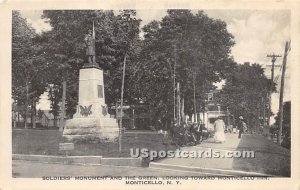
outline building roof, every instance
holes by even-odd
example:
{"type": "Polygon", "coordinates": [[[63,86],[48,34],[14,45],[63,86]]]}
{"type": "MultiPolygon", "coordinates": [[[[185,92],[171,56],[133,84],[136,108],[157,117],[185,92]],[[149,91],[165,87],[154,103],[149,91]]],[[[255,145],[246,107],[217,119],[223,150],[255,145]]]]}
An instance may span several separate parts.
{"type": "MultiPolygon", "coordinates": [[[[50,110],[42,110],[44,115],[48,118],[46,119],[52,119],[50,120],[54,119],[54,116],[51,112],[50,114],[50,110]]],[[[60,115],[59,116],[58,114],[57,119],[60,119],[60,115]]],[[[65,118],[66,119],[67,119],[66,115],[65,118]]]]}
{"type": "Polygon", "coordinates": [[[50,110],[43,110],[43,114],[49,119],[54,119],[54,115],[53,114],[48,111],[50,110]]]}

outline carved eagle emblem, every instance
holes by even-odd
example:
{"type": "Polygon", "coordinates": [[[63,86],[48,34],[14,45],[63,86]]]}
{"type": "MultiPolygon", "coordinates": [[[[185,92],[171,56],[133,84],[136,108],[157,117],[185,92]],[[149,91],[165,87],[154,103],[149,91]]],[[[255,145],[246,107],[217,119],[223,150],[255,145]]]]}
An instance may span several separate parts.
{"type": "Polygon", "coordinates": [[[91,109],[92,105],[87,106],[89,107],[85,106],[84,107],[80,105],[80,114],[86,117],[91,114],[92,114],[92,113],[91,109]]]}

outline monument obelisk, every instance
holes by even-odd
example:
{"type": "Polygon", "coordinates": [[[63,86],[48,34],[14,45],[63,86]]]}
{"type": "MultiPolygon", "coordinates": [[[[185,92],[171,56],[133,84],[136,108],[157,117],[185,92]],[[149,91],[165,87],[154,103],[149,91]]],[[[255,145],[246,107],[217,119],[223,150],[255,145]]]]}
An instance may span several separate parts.
{"type": "Polygon", "coordinates": [[[67,120],[65,126],[63,133],[63,137],[68,141],[78,140],[91,141],[108,141],[112,142],[117,140],[119,135],[119,130],[118,125],[116,119],[110,117],[107,111],[107,107],[105,103],[104,83],[103,78],[103,71],[98,65],[95,60],[95,37],[94,22],[93,25],[93,30],[89,30],[85,38],[87,61],[84,65],[79,74],[79,94],[77,110],[72,119],[67,120]]]}

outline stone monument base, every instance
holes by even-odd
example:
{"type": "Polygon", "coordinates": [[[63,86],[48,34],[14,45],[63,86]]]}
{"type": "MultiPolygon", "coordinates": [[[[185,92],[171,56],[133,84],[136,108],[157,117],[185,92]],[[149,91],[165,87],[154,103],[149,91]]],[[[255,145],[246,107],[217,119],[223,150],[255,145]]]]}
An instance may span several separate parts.
{"type": "Polygon", "coordinates": [[[104,141],[113,142],[117,140],[119,135],[119,129],[118,124],[116,119],[110,117],[108,113],[107,107],[105,103],[104,85],[103,78],[103,71],[99,67],[91,66],[87,66],[81,69],[79,75],[79,97],[77,109],[72,119],[67,120],[64,129],[63,134],[63,138],[67,141],[104,141]]]}
{"type": "Polygon", "coordinates": [[[66,141],[83,141],[112,142],[116,142],[118,138],[119,134],[119,129],[116,120],[112,118],[92,118],[88,117],[86,118],[74,118],[66,121],[66,124],[63,133],[63,137],[64,137],[66,141]]]}

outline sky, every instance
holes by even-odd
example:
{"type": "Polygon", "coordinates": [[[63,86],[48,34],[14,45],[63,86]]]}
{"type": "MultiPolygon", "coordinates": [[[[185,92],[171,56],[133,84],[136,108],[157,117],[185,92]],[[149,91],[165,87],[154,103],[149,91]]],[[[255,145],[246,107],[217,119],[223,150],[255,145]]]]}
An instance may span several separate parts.
{"type": "MultiPolygon", "coordinates": [[[[273,53],[283,55],[285,43],[286,41],[290,40],[290,11],[286,10],[214,10],[203,10],[209,17],[222,20],[226,22],[228,31],[233,35],[236,43],[232,49],[231,53],[235,61],[241,64],[245,62],[256,63],[261,64],[265,71],[266,76],[270,78],[271,74],[271,70],[269,66],[271,63],[271,59],[266,56],[273,53]]],[[[39,10],[35,11],[27,10],[25,11],[21,11],[22,16],[26,18],[29,23],[35,28],[37,32],[51,30],[51,27],[41,19],[42,11],[39,10]]],[[[137,17],[141,19],[142,21],[141,25],[143,26],[154,20],[160,20],[167,14],[165,10],[146,10],[137,10],[137,17]]],[[[284,101],[290,100],[290,77],[289,60],[288,58],[285,80],[284,101]]],[[[279,103],[279,94],[275,92],[272,96],[272,111],[277,114],[279,103]]],[[[47,102],[47,96],[45,93],[39,105],[42,108],[49,108],[49,104],[47,102]]],[[[275,69],[274,75],[276,79],[278,75],[278,90],[280,85],[280,69],[279,67],[275,69]]],[[[276,64],[281,65],[282,63],[282,57],[277,59],[276,64]]],[[[199,11],[197,10],[192,10],[193,14],[199,11]]],[[[222,87],[222,83],[217,85],[222,87]]]]}

